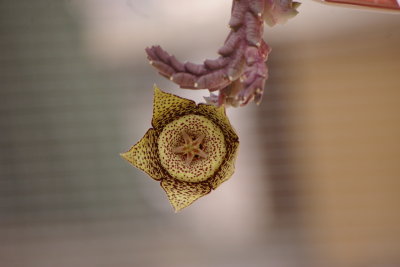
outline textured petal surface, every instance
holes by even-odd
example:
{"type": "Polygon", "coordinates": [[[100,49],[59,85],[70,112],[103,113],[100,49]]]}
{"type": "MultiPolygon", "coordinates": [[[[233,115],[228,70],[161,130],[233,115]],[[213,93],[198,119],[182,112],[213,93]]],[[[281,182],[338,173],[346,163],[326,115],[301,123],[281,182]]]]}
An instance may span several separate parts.
{"type": "Polygon", "coordinates": [[[162,166],[166,169],[171,176],[179,180],[189,182],[200,182],[208,179],[218,170],[226,155],[226,143],[224,133],[218,125],[204,116],[194,115],[185,115],[165,126],[158,139],[158,149],[162,166]],[[176,154],[173,149],[180,146],[184,141],[182,137],[182,131],[190,135],[189,139],[202,135],[204,136],[204,140],[202,148],[207,155],[207,158],[196,158],[188,166],[185,162],[185,157],[180,154],[176,154]]]}
{"type": "Polygon", "coordinates": [[[132,164],[132,165],[145,172],[155,180],[160,180],[166,176],[165,171],[162,167],[159,158],[158,154],[157,141],[158,135],[154,129],[149,129],[141,140],[137,143],[128,151],[124,153],[121,153],[121,157],[122,157],[132,164]]]}
{"type": "Polygon", "coordinates": [[[215,189],[224,182],[228,180],[233,174],[235,170],[235,163],[237,155],[239,144],[238,140],[237,142],[229,143],[227,145],[227,152],[225,161],[222,163],[220,168],[213,178],[210,181],[212,188],[215,189]]]}
{"type": "Polygon", "coordinates": [[[210,185],[206,182],[198,183],[194,183],[184,182],[171,178],[166,178],[161,181],[161,186],[165,191],[171,204],[174,208],[176,212],[177,212],[193,203],[197,199],[209,193],[210,193],[211,189],[210,185]]]}
{"type": "Polygon", "coordinates": [[[232,142],[238,141],[238,137],[234,129],[230,123],[228,118],[226,115],[225,108],[221,106],[222,107],[217,107],[213,105],[199,104],[198,106],[197,113],[206,117],[212,121],[220,127],[223,132],[225,136],[226,140],[227,143],[232,142]]]}
{"type": "Polygon", "coordinates": [[[163,92],[155,86],[154,89],[154,94],[153,113],[152,124],[156,131],[161,131],[163,127],[172,121],[184,115],[192,113],[196,108],[196,103],[193,101],[179,97],[175,95],[163,92]]]}
{"type": "Polygon", "coordinates": [[[212,105],[198,104],[198,111],[201,115],[205,116],[211,120],[220,127],[223,132],[225,136],[226,144],[226,154],[225,158],[218,171],[210,181],[213,189],[215,189],[221,184],[227,180],[233,175],[235,168],[235,162],[237,155],[239,143],[239,139],[226,114],[224,107],[217,107],[212,105]]]}
{"type": "Polygon", "coordinates": [[[231,177],[234,171],[236,156],[239,143],[238,137],[228,119],[223,106],[219,107],[203,104],[196,105],[195,102],[167,93],[155,87],[153,122],[154,129],[149,129],[141,140],[137,143],[127,152],[121,154],[122,157],[136,167],[142,170],[154,179],[159,181],[176,212],[188,206],[196,200],[209,193],[231,177]],[[188,165],[182,153],[176,153],[176,149],[188,144],[193,148],[201,150],[205,155],[197,153],[197,157],[191,157],[188,165]],[[182,163],[179,167],[175,164],[170,165],[161,163],[161,158],[165,161],[170,161],[175,157],[182,163]],[[182,177],[182,169],[190,166],[194,168],[182,177]],[[167,153],[160,153],[160,148],[171,151],[171,155],[167,153]],[[199,164],[210,161],[211,165],[204,166],[199,164]],[[195,171],[200,170],[205,172],[204,176],[195,171]],[[160,138],[163,132],[166,138],[160,138]],[[171,169],[176,169],[177,171],[171,173],[171,169]]]}

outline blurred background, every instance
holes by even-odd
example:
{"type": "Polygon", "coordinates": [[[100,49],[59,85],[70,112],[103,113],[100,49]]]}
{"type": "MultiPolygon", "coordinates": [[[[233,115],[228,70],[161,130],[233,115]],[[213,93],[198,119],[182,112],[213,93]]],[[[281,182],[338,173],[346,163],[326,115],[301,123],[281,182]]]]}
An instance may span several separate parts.
{"type": "Polygon", "coordinates": [[[209,93],[178,90],[175,85],[157,74],[147,63],[144,47],[159,44],[182,60],[201,62],[206,58],[214,58],[227,33],[231,1],[225,0],[146,0],[50,0],[22,1],[0,0],[0,267],[106,267],[145,266],[226,267],[286,267],[309,266],[400,267],[400,15],[329,6],[304,0],[299,15],[285,25],[266,29],[264,37],[273,49],[268,62],[270,74],[262,104],[227,111],[240,137],[241,147],[235,175],[215,191],[176,215],[159,184],[121,159],[118,155],[138,141],[149,127],[152,113],[152,89],[154,82],[167,91],[199,101],[209,93]]]}

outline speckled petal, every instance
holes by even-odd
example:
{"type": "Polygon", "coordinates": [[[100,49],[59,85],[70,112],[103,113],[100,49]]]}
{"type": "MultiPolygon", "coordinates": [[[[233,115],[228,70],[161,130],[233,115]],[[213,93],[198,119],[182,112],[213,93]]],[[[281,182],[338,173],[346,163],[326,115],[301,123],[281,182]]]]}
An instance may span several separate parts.
{"type": "MultiPolygon", "coordinates": [[[[238,137],[230,123],[226,115],[224,107],[203,104],[197,105],[193,101],[181,98],[177,96],[163,92],[159,89],[155,88],[153,123],[154,128],[149,129],[141,140],[127,152],[121,154],[122,157],[136,167],[142,170],[154,179],[159,181],[174,209],[178,211],[188,206],[201,197],[209,193],[231,177],[234,171],[235,160],[239,143],[238,137]],[[163,160],[172,158],[176,157],[182,164],[174,174],[175,165],[162,165],[163,160]],[[182,145],[186,145],[192,150],[193,154],[188,156],[189,160],[179,153],[182,145]],[[185,165],[194,166],[190,172],[191,176],[182,176],[182,170],[185,165]],[[212,169],[201,168],[205,163],[211,160],[212,169]],[[209,171],[202,176],[192,171],[197,168],[200,172],[209,171]],[[173,154],[161,153],[165,147],[173,154]],[[167,139],[161,139],[164,133],[167,139]]],[[[186,153],[185,149],[181,150],[186,153]]]]}
{"type": "Polygon", "coordinates": [[[228,140],[226,141],[227,143],[232,142],[236,142],[238,141],[238,137],[234,129],[230,123],[228,117],[226,116],[226,112],[224,107],[223,106],[217,107],[213,105],[201,104],[199,104],[198,107],[197,112],[211,120],[220,127],[223,132],[225,136],[228,140]]]}
{"type": "Polygon", "coordinates": [[[197,199],[209,193],[210,193],[211,189],[210,185],[206,182],[198,183],[192,183],[180,181],[172,178],[166,178],[161,181],[161,186],[165,191],[171,204],[174,208],[176,213],[177,212],[193,203],[197,199]]]}
{"type": "Polygon", "coordinates": [[[213,174],[217,171],[224,160],[226,155],[226,140],[225,135],[221,128],[216,124],[204,116],[192,115],[183,116],[164,127],[158,138],[158,151],[161,164],[168,173],[174,178],[186,182],[202,182],[213,176],[213,174]],[[175,148],[179,151],[181,146],[190,144],[190,148],[194,146],[192,138],[198,138],[204,134],[204,140],[202,140],[202,147],[197,147],[203,151],[208,155],[202,159],[201,157],[194,159],[194,155],[187,154],[183,155],[175,152],[175,148]],[[190,138],[187,134],[191,134],[190,138]],[[185,141],[181,139],[186,139],[185,141]]]}
{"type": "Polygon", "coordinates": [[[161,165],[158,154],[157,145],[157,141],[158,135],[154,129],[149,129],[141,140],[137,143],[128,151],[119,155],[137,168],[145,172],[155,180],[161,180],[166,175],[164,170],[161,165]]]}
{"type": "Polygon", "coordinates": [[[227,144],[227,152],[225,160],[221,165],[220,169],[218,171],[215,175],[210,181],[210,183],[213,189],[215,189],[224,182],[228,180],[233,174],[235,169],[235,162],[237,155],[238,151],[239,143],[237,140],[236,142],[230,143],[227,144]]]}
{"type": "Polygon", "coordinates": [[[172,121],[184,115],[190,114],[194,111],[196,107],[196,103],[193,101],[179,97],[175,95],[163,92],[158,87],[154,86],[154,96],[153,113],[152,124],[156,131],[161,131],[163,127],[172,121]]]}

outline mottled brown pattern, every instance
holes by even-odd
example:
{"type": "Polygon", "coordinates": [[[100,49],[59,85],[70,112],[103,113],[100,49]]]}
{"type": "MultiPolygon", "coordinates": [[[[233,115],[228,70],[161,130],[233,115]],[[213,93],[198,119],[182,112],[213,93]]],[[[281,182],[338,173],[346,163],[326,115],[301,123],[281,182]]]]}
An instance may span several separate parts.
{"type": "Polygon", "coordinates": [[[209,178],[218,170],[226,155],[226,143],[223,132],[219,126],[204,116],[192,115],[186,115],[172,122],[165,127],[159,137],[158,144],[161,165],[169,172],[169,174],[173,177],[179,180],[189,182],[198,182],[203,181],[209,178]],[[183,143],[182,135],[182,131],[186,132],[192,137],[202,134],[205,136],[203,144],[203,151],[207,154],[207,158],[199,158],[194,160],[190,165],[186,165],[184,156],[173,152],[173,148],[177,147],[183,143]]]}
{"type": "Polygon", "coordinates": [[[146,133],[141,140],[137,143],[128,151],[124,153],[121,153],[121,156],[133,165],[145,172],[151,177],[156,180],[161,180],[166,174],[165,170],[161,167],[158,151],[157,143],[158,135],[155,130],[151,128],[146,133]]]}
{"type": "Polygon", "coordinates": [[[193,113],[196,108],[196,104],[194,101],[186,99],[170,94],[166,93],[155,87],[154,99],[153,108],[153,112],[152,125],[159,134],[163,128],[169,123],[178,118],[185,115],[193,113]]]}
{"type": "Polygon", "coordinates": [[[196,200],[201,197],[211,192],[211,188],[208,182],[193,183],[180,181],[169,177],[162,180],[160,184],[165,191],[170,201],[173,205],[176,212],[188,206],[196,200]]]}
{"type": "Polygon", "coordinates": [[[234,168],[239,141],[237,136],[226,115],[224,107],[217,107],[213,105],[200,104],[196,106],[195,102],[166,93],[155,87],[154,96],[154,110],[152,122],[154,128],[150,129],[141,140],[128,151],[120,155],[135,166],[150,175],[153,179],[161,181],[161,185],[166,192],[172,206],[178,211],[187,206],[202,196],[207,194],[232,176],[234,168]],[[202,148],[208,157],[196,159],[188,166],[183,155],[173,153],[173,147],[182,145],[182,131],[185,131],[192,139],[204,134],[202,148]],[[181,173],[185,173],[182,177],[181,173]]]}
{"type": "Polygon", "coordinates": [[[227,140],[227,142],[231,142],[238,141],[238,137],[227,116],[226,117],[226,112],[224,107],[217,107],[213,105],[201,104],[200,103],[197,107],[196,112],[197,114],[202,115],[208,118],[212,121],[219,126],[224,133],[225,137],[227,140]]]}
{"type": "Polygon", "coordinates": [[[227,151],[225,159],[221,165],[220,168],[213,177],[208,180],[210,183],[213,189],[215,189],[224,182],[228,180],[233,174],[235,170],[235,163],[238,151],[239,145],[239,141],[234,141],[236,142],[227,142],[227,151]]]}

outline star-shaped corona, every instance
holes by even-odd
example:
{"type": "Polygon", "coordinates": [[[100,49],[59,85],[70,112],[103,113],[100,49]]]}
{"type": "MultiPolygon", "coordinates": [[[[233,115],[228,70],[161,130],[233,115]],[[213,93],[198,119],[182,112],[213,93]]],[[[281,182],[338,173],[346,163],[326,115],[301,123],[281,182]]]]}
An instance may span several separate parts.
{"type": "Polygon", "coordinates": [[[179,146],[174,148],[172,151],[175,153],[180,154],[184,154],[186,157],[185,163],[188,167],[196,156],[198,157],[207,158],[207,154],[203,151],[201,145],[205,136],[204,134],[200,134],[194,141],[185,131],[182,131],[182,136],[184,140],[184,145],[179,146]]]}
{"type": "Polygon", "coordinates": [[[197,105],[193,101],[166,93],[155,87],[154,94],[154,105],[152,123],[153,128],[149,129],[141,140],[128,151],[120,155],[134,166],[145,172],[154,180],[159,181],[176,212],[188,206],[201,197],[209,193],[231,177],[234,172],[234,168],[239,142],[238,138],[226,115],[224,107],[217,107],[213,105],[201,104],[197,105]]]}

